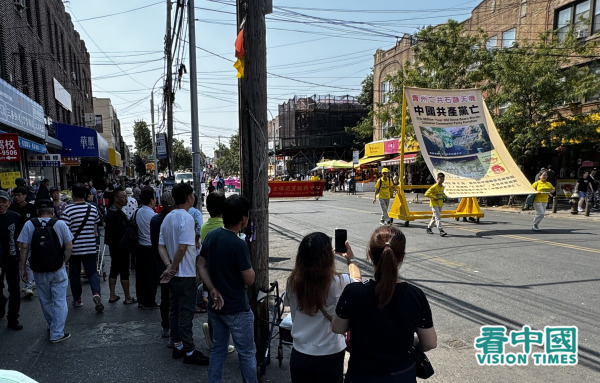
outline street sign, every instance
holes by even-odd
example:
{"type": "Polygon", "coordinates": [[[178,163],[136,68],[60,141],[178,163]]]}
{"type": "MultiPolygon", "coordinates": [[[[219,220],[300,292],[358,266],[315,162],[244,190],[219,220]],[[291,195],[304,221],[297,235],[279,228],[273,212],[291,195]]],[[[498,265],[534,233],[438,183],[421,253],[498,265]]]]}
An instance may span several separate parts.
{"type": "Polygon", "coordinates": [[[28,159],[28,163],[30,167],[61,167],[61,154],[43,154],[45,155],[37,154],[27,155],[28,159]]]}
{"type": "Polygon", "coordinates": [[[158,135],[157,133],[156,143],[156,147],[157,159],[163,159],[167,158],[167,145],[166,134],[164,133],[159,133],[158,135]]]}
{"type": "Polygon", "coordinates": [[[94,113],[85,113],[85,126],[88,127],[92,127],[92,128],[96,126],[96,117],[94,113]]]}
{"type": "Polygon", "coordinates": [[[0,185],[4,188],[12,188],[16,187],[15,180],[21,176],[20,172],[2,172],[4,173],[0,173],[0,185]]]}
{"type": "Polygon", "coordinates": [[[359,162],[359,151],[353,151],[353,164],[358,164],[359,162]]]}
{"type": "Polygon", "coordinates": [[[4,133],[0,135],[0,162],[16,162],[20,161],[20,154],[19,145],[18,134],[14,133],[4,133]]]}

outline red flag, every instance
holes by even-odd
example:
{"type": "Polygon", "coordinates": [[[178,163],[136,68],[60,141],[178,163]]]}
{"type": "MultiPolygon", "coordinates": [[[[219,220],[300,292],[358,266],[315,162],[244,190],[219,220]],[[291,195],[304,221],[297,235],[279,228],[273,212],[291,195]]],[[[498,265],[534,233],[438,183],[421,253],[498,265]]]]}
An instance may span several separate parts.
{"type": "Polygon", "coordinates": [[[244,29],[241,29],[235,41],[235,57],[240,58],[244,57],[245,55],[245,51],[243,46],[244,44],[244,39],[243,37],[244,29]]]}

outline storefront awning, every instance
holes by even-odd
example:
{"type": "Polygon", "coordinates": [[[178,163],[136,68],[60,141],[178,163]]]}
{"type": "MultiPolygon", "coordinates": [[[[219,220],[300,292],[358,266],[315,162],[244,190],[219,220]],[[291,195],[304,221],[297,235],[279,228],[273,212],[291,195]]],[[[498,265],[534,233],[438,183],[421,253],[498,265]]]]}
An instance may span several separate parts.
{"type": "Polygon", "coordinates": [[[108,142],[93,129],[84,127],[57,123],[55,121],[54,125],[57,138],[62,142],[63,148],[60,154],[66,157],[75,157],[95,159],[108,163],[109,157],[108,142]]]}
{"type": "Polygon", "coordinates": [[[121,155],[119,152],[112,148],[109,148],[109,164],[112,166],[119,167],[119,168],[123,166],[121,155]]]}
{"type": "MultiPolygon", "coordinates": [[[[399,156],[392,159],[384,161],[381,162],[381,166],[387,166],[398,165],[401,158],[400,156],[399,156]]],[[[417,154],[415,153],[409,153],[404,155],[404,163],[407,164],[414,163],[416,159],[417,154]]]]}
{"type": "Polygon", "coordinates": [[[54,149],[60,150],[63,148],[62,143],[61,141],[49,136],[48,135],[45,139],[46,145],[48,147],[54,149]]]}
{"type": "Polygon", "coordinates": [[[385,158],[385,156],[372,156],[370,157],[364,157],[360,159],[359,160],[359,165],[364,165],[379,161],[385,158]]]}

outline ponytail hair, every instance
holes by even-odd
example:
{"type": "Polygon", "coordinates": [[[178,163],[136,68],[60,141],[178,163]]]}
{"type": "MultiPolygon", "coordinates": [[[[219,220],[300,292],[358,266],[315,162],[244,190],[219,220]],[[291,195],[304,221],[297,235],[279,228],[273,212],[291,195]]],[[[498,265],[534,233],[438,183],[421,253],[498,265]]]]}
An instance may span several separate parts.
{"type": "Polygon", "coordinates": [[[375,294],[378,300],[378,309],[381,309],[390,302],[394,293],[398,275],[398,270],[405,256],[405,250],[406,240],[404,235],[399,228],[392,226],[383,226],[376,229],[371,236],[369,243],[368,254],[374,265],[374,275],[376,282],[375,294]]]}

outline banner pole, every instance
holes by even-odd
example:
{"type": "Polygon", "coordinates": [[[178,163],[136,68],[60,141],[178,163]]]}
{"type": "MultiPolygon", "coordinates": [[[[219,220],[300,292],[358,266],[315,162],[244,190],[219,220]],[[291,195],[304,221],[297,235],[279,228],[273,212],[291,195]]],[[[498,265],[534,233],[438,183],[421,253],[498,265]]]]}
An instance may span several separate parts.
{"type": "Polygon", "coordinates": [[[403,187],[404,185],[404,160],[405,140],[406,118],[406,109],[407,105],[405,92],[403,86],[402,108],[401,132],[400,147],[400,178],[399,176],[400,182],[400,186],[403,187]]]}

